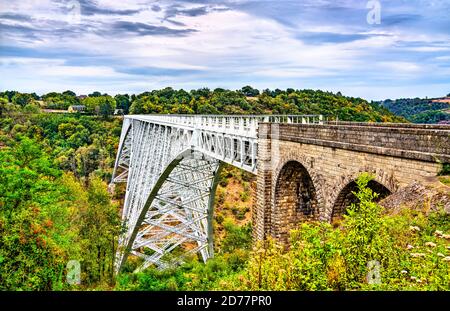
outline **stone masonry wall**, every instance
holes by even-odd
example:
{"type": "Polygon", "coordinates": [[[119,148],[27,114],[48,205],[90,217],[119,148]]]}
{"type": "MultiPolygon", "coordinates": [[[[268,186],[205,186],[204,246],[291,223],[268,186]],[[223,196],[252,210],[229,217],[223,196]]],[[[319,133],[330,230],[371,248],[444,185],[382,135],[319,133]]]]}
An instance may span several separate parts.
{"type": "Polygon", "coordinates": [[[279,212],[275,198],[278,176],[287,162],[295,161],[305,168],[311,178],[316,194],[319,219],[330,222],[336,200],[343,189],[358,177],[361,172],[371,172],[375,177],[375,181],[387,188],[390,192],[394,192],[401,186],[405,186],[415,181],[423,181],[438,174],[441,166],[437,161],[450,162],[450,130],[432,129],[358,126],[350,125],[312,125],[270,124],[262,123],[259,127],[257,193],[257,203],[254,215],[254,236],[258,241],[274,233],[277,224],[271,222],[279,212]]]}

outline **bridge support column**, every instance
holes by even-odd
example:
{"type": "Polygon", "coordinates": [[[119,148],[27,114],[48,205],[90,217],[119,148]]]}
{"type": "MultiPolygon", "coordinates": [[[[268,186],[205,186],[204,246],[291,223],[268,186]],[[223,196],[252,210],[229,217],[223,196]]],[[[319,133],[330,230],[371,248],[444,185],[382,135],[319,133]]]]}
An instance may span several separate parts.
{"type": "Polygon", "coordinates": [[[260,124],[258,131],[259,140],[258,141],[258,161],[257,168],[258,172],[257,177],[256,209],[253,213],[253,237],[254,241],[261,241],[270,236],[271,228],[272,191],[272,162],[271,141],[270,136],[271,128],[270,124],[260,124]]]}

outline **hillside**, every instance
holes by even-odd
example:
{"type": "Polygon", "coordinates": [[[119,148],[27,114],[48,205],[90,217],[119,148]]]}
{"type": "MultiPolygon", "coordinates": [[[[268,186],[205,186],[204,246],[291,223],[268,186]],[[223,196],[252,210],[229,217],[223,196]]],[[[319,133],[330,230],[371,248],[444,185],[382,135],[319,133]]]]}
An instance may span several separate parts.
{"type": "Polygon", "coordinates": [[[188,91],[169,88],[162,89],[131,96],[127,94],[112,96],[95,92],[86,96],[82,95],[78,96],[73,91],[66,91],[62,93],[51,93],[40,95],[34,94],[25,94],[13,91],[0,92],[0,116],[2,110],[10,110],[14,107],[22,107],[31,112],[41,109],[56,109],[65,110],[72,105],[81,105],[85,106],[84,114],[95,115],[106,117],[111,116],[115,110],[119,110],[126,114],[267,114],[321,114],[332,120],[386,122],[406,122],[403,118],[396,116],[385,108],[368,102],[364,99],[344,96],[339,92],[335,94],[318,90],[296,90],[292,89],[282,90],[271,90],[267,89],[261,91],[248,86],[236,91],[221,89],[210,90],[206,88],[188,91]]]}
{"type": "Polygon", "coordinates": [[[415,123],[450,123],[450,97],[443,97],[445,98],[431,99],[421,99],[417,98],[413,99],[407,99],[387,100],[375,103],[393,112],[395,115],[403,117],[409,121],[415,123]]]}
{"type": "MultiPolygon", "coordinates": [[[[377,289],[367,285],[363,278],[367,255],[379,254],[385,271],[382,289],[448,289],[447,262],[448,253],[444,238],[432,236],[435,231],[449,233],[448,217],[441,216],[439,208],[441,202],[438,196],[432,213],[423,216],[420,209],[411,214],[406,211],[392,215],[374,203],[372,194],[365,197],[363,206],[373,207],[374,214],[355,213],[336,228],[325,224],[305,223],[292,235],[296,246],[284,254],[271,241],[252,250],[251,237],[251,211],[254,206],[255,177],[238,169],[226,166],[222,173],[217,191],[214,219],[215,241],[215,258],[203,264],[196,255],[187,259],[185,265],[161,272],[152,267],[138,274],[132,273],[137,262],[129,261],[120,275],[115,277],[112,271],[120,224],[119,211],[122,204],[124,187],[118,187],[113,196],[107,192],[107,185],[110,180],[121,129],[121,118],[110,118],[112,108],[129,109],[136,113],[177,112],[182,108],[187,113],[319,113],[349,121],[403,121],[383,108],[360,99],[318,91],[265,91],[257,96],[257,90],[247,88],[240,91],[202,90],[187,92],[167,89],[134,96],[112,97],[106,94],[93,94],[81,98],[70,92],[52,95],[54,106],[58,97],[89,106],[87,113],[46,113],[42,110],[48,103],[43,96],[10,92],[5,93],[0,102],[0,289],[7,290],[154,290],[269,289],[273,290],[294,289],[316,290],[377,289]],[[358,231],[361,223],[367,223],[368,219],[379,219],[371,230],[378,236],[367,253],[367,245],[353,244],[354,236],[365,236],[366,232],[358,231]],[[75,259],[81,262],[81,285],[70,285],[64,281],[67,261],[75,259]],[[438,246],[425,258],[414,258],[398,241],[415,243],[422,248],[425,243],[432,242],[438,246]],[[421,233],[411,236],[408,226],[421,226],[421,233]],[[402,268],[410,273],[404,276],[402,268]]],[[[427,201],[420,199],[418,205],[427,201]]]]}

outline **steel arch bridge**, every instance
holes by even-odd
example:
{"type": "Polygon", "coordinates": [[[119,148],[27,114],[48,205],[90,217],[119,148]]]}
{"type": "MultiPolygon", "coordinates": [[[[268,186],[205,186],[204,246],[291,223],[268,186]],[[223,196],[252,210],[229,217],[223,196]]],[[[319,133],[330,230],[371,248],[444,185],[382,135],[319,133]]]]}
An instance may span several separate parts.
{"type": "Polygon", "coordinates": [[[118,152],[111,183],[126,183],[126,191],[122,213],[123,232],[120,237],[115,266],[116,272],[120,270],[130,253],[143,259],[143,263],[138,269],[144,269],[153,264],[162,269],[175,262],[181,262],[184,256],[194,253],[199,253],[204,261],[213,256],[212,223],[214,196],[222,163],[228,163],[249,172],[256,174],[258,140],[257,133],[259,122],[306,124],[322,124],[322,115],[298,115],[234,116],[174,115],[133,115],[124,117],[118,152]],[[178,247],[186,243],[189,247],[178,247]]]}

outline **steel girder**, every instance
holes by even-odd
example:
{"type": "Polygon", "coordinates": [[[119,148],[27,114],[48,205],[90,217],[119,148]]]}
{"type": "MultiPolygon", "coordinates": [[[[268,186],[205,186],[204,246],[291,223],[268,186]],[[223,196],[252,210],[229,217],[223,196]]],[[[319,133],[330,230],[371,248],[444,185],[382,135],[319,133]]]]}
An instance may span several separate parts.
{"type": "Polygon", "coordinates": [[[119,237],[119,248],[116,258],[116,272],[123,265],[129,253],[143,258],[143,264],[139,270],[153,264],[161,268],[180,261],[187,254],[199,252],[204,262],[212,256],[212,230],[210,217],[212,217],[212,203],[217,174],[221,161],[209,157],[191,148],[193,137],[193,130],[179,128],[136,120],[124,123],[123,132],[128,133],[122,137],[120,152],[117,159],[113,179],[114,183],[127,181],[126,193],[122,213],[122,220],[125,232],[119,237]],[[177,251],[177,258],[170,258],[169,253],[177,251]]]}
{"type": "Polygon", "coordinates": [[[122,213],[123,234],[119,237],[119,246],[115,263],[117,273],[120,269],[130,253],[143,259],[143,263],[138,269],[144,269],[152,264],[162,268],[181,262],[184,256],[198,252],[204,261],[213,256],[212,220],[214,196],[220,169],[220,163],[226,162],[256,174],[257,156],[257,122],[322,123],[322,116],[208,116],[144,115],[144,116],[125,116],[111,184],[127,182],[126,191],[122,213]]]}

